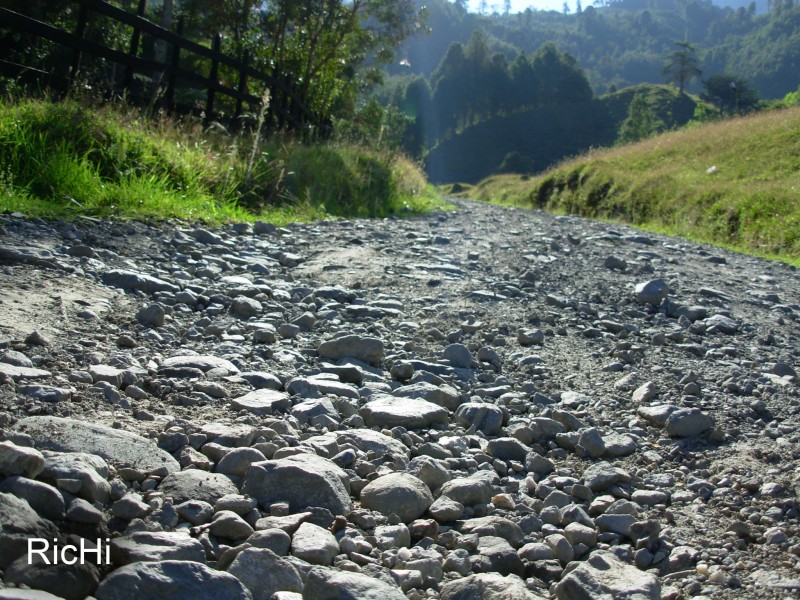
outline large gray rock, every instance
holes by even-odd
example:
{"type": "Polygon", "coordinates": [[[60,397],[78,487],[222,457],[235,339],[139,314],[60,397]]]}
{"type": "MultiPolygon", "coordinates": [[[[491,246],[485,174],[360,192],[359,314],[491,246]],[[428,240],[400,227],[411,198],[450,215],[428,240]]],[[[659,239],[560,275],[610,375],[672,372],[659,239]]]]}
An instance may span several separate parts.
{"type": "Polygon", "coordinates": [[[436,385],[425,382],[420,382],[409,385],[400,387],[393,391],[394,396],[400,398],[409,398],[425,400],[448,409],[449,410],[455,410],[460,406],[461,400],[456,389],[448,385],[436,385]]]}
{"type": "Polygon", "coordinates": [[[247,548],[238,554],[227,570],[229,574],[235,576],[252,593],[254,600],[270,600],[275,593],[280,591],[301,592],[303,588],[302,580],[296,568],[288,561],[280,557],[270,550],[262,548],[247,548]]]}
{"type": "Polygon", "coordinates": [[[484,571],[498,572],[503,575],[507,575],[514,574],[520,576],[524,576],[524,566],[522,561],[515,550],[506,539],[496,536],[486,535],[479,538],[478,546],[479,560],[478,564],[484,568],[480,569],[484,571]]]}
{"type": "Polygon", "coordinates": [[[155,598],[174,600],[252,600],[252,596],[244,584],[231,574],[214,570],[200,563],[187,561],[164,561],[160,562],[136,562],[117,569],[104,579],[95,592],[96,600],[151,600],[155,598]]]}
{"type": "Polygon", "coordinates": [[[313,454],[299,454],[284,458],[251,464],[247,472],[242,488],[242,493],[247,494],[256,499],[261,506],[266,507],[275,502],[289,502],[291,512],[298,512],[315,507],[321,507],[329,510],[335,515],[346,515],[353,509],[349,493],[349,476],[332,461],[313,454]]]}
{"type": "Polygon", "coordinates": [[[25,500],[36,512],[47,519],[54,521],[63,520],[65,515],[65,503],[63,495],[54,487],[43,482],[18,476],[11,476],[0,481],[0,492],[10,493],[25,500]]]}
{"type": "Polygon", "coordinates": [[[99,502],[105,504],[109,499],[111,487],[107,480],[109,474],[108,465],[104,459],[97,455],[78,452],[56,452],[44,449],[45,467],[40,476],[41,480],[57,487],[60,480],[73,480],[75,487],[68,488],[71,493],[91,502],[99,502]]]}
{"type": "Polygon", "coordinates": [[[405,594],[397,587],[378,579],[361,574],[322,567],[315,567],[309,571],[303,593],[303,600],[407,600],[405,594]]]}
{"type": "Polygon", "coordinates": [[[544,600],[549,597],[545,594],[537,594],[527,589],[523,580],[514,575],[506,576],[495,573],[483,573],[461,578],[450,582],[441,587],[440,600],[544,600]]]}
{"type": "Polygon", "coordinates": [[[173,504],[179,504],[189,500],[197,500],[213,504],[222,497],[228,494],[238,494],[239,491],[232,481],[225,475],[203,471],[196,469],[190,469],[168,475],[159,486],[159,490],[166,496],[173,497],[173,504]]]}
{"type": "Polygon", "coordinates": [[[367,426],[393,427],[400,426],[410,429],[426,428],[436,424],[449,424],[449,413],[445,408],[424,400],[391,397],[387,395],[377,395],[376,399],[369,402],[361,409],[360,413],[367,426]]]}
{"type": "Polygon", "coordinates": [[[43,379],[51,376],[50,372],[42,369],[19,366],[0,362],[0,381],[7,379],[17,382],[28,379],[43,379]]]}
{"type": "Polygon", "coordinates": [[[505,414],[503,410],[496,405],[485,403],[469,402],[459,406],[455,413],[456,422],[460,425],[466,428],[474,427],[475,430],[480,431],[488,436],[495,436],[499,434],[503,426],[505,418],[505,414]]]}
{"type": "Polygon", "coordinates": [[[230,400],[231,407],[236,410],[243,410],[259,416],[264,416],[287,412],[291,408],[292,404],[288,394],[284,392],[268,389],[258,389],[250,392],[240,397],[230,400]]]}
{"type": "Polygon", "coordinates": [[[134,291],[141,291],[148,294],[152,294],[158,292],[167,292],[176,293],[180,291],[179,287],[158,278],[143,274],[131,271],[113,269],[105,272],[102,276],[102,280],[104,284],[112,287],[117,287],[129,292],[134,291]]]}
{"type": "Polygon", "coordinates": [[[9,476],[18,475],[31,478],[34,478],[40,474],[44,468],[44,458],[40,452],[35,449],[17,445],[10,441],[2,441],[0,444],[0,476],[9,476]]]}
{"type": "Polygon", "coordinates": [[[339,360],[345,358],[353,358],[379,367],[384,355],[384,345],[383,341],[377,338],[367,336],[351,335],[348,335],[326,341],[319,345],[317,352],[321,357],[333,360],[339,360]]]}
{"type": "Polygon", "coordinates": [[[596,552],[587,560],[568,573],[556,586],[556,597],[560,600],[661,600],[661,587],[659,579],[652,573],[644,572],[623,562],[614,555],[606,552],[596,552]]]}
{"type": "Polygon", "coordinates": [[[661,278],[640,283],[635,286],[634,297],[639,304],[647,305],[658,306],[666,299],[669,293],[669,287],[661,278]]]}
{"type": "Polygon", "coordinates": [[[121,565],[142,561],[156,562],[170,560],[205,562],[205,554],[202,544],[187,533],[175,532],[158,532],[143,531],[113,539],[111,543],[111,556],[114,564],[121,565]]]}
{"type": "Polygon", "coordinates": [[[388,456],[396,461],[407,462],[409,453],[409,449],[400,441],[384,434],[370,429],[353,429],[336,432],[338,444],[349,443],[366,453],[373,452],[381,456],[388,456]]]}
{"type": "Polygon", "coordinates": [[[715,427],[715,420],[713,416],[703,412],[698,408],[683,408],[672,412],[666,420],[665,427],[668,434],[675,437],[689,437],[697,435],[715,427]]]}
{"type": "MultiPolygon", "coordinates": [[[[67,600],[82,600],[93,593],[99,584],[100,576],[98,567],[92,562],[95,557],[93,553],[84,563],[80,565],[80,556],[73,553],[67,560],[77,559],[76,564],[69,565],[62,562],[52,564],[52,554],[46,563],[40,554],[34,554],[30,562],[27,555],[21,557],[5,570],[4,582],[8,584],[23,585],[32,588],[43,596],[34,597],[38,600],[44,600],[49,597],[67,600]]],[[[23,600],[26,596],[20,596],[18,600],[23,600]]],[[[0,599],[5,598],[0,594],[0,599]]]]}
{"type": "Polygon", "coordinates": [[[148,473],[165,467],[169,472],[181,470],[178,462],[170,455],[156,446],[152,441],[133,433],[104,426],[72,419],[48,416],[36,416],[21,419],[13,429],[32,437],[37,447],[64,452],[81,452],[98,455],[116,467],[130,467],[148,473]]]}
{"type": "Polygon", "coordinates": [[[291,546],[291,551],[294,556],[312,564],[327,566],[331,565],[335,557],[339,552],[338,542],[330,531],[311,523],[302,523],[292,537],[291,546]]]}
{"type": "Polygon", "coordinates": [[[374,479],[362,489],[360,496],[362,506],[379,512],[385,515],[397,514],[403,523],[408,523],[421,516],[433,504],[433,498],[431,492],[426,484],[418,478],[406,473],[391,473],[374,479]]]}
{"type": "Polygon", "coordinates": [[[204,372],[214,371],[227,375],[234,375],[240,372],[238,368],[232,363],[226,359],[221,358],[209,355],[184,355],[180,356],[175,356],[164,360],[161,367],[168,369],[178,369],[182,368],[197,369],[204,372]]]}
{"type": "Polygon", "coordinates": [[[19,557],[25,555],[28,551],[28,540],[32,538],[41,538],[52,540],[59,537],[59,532],[51,522],[40,517],[30,506],[26,501],[6,493],[0,493],[0,570],[4,570],[19,557]]]}
{"type": "Polygon", "coordinates": [[[496,477],[495,472],[483,471],[479,471],[474,474],[467,477],[453,479],[443,484],[440,491],[440,496],[445,496],[465,506],[470,506],[478,504],[488,504],[494,494],[493,482],[496,477]]]}

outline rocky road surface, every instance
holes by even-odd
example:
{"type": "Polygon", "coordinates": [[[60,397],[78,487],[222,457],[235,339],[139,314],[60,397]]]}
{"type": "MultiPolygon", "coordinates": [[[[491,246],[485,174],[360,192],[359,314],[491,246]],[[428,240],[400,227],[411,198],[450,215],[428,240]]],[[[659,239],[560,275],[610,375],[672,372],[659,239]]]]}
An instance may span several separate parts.
{"type": "Polygon", "coordinates": [[[381,599],[782,598],[800,595],[800,535],[797,503],[800,408],[796,371],[800,349],[800,279],[791,267],[680,240],[575,218],[460,202],[454,212],[404,220],[322,222],[277,229],[266,222],[211,230],[175,223],[154,225],[83,220],[71,225],[0,215],[0,544],[1,598],[192,599],[381,599]],[[96,551],[74,566],[82,548],[96,551]]]}

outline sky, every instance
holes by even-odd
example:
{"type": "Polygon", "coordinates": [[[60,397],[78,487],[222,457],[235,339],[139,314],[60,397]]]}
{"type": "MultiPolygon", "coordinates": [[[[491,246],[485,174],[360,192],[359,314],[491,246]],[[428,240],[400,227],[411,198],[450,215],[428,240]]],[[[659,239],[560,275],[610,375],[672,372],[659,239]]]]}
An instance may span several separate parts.
{"type": "MultiPolygon", "coordinates": [[[[554,10],[561,11],[565,0],[511,0],[511,12],[514,13],[522,12],[529,6],[536,10],[554,10]]],[[[490,13],[495,11],[501,13],[504,11],[505,0],[486,0],[486,4],[490,13]]],[[[481,2],[480,0],[469,0],[468,4],[470,11],[477,12],[481,2]]],[[[574,11],[574,0],[567,0],[570,6],[574,11]]],[[[583,4],[588,5],[592,3],[588,1],[583,4]]]]}

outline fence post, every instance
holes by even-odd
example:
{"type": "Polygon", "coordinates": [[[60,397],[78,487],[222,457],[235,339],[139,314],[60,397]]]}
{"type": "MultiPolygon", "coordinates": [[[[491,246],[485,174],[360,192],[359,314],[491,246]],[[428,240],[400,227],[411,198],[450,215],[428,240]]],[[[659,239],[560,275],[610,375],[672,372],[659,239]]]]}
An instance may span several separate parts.
{"type": "Polygon", "coordinates": [[[218,57],[220,52],[221,40],[221,36],[218,32],[214,38],[212,45],[212,51],[214,55],[211,66],[208,83],[207,98],[205,113],[205,121],[207,125],[211,120],[217,83],[218,69],[218,57]]]}
{"type": "MultiPolygon", "coordinates": [[[[128,55],[134,58],[137,56],[141,37],[141,32],[139,28],[134,26],[129,48],[128,55]]],[[[123,87],[124,92],[129,94],[131,91],[133,82],[134,70],[132,66],[128,66],[126,69],[123,87]]],[[[137,9],[137,16],[144,17],[146,9],[147,0],[140,0],[137,9]]]]}
{"type": "MultiPolygon", "coordinates": [[[[180,47],[178,43],[174,43],[172,47],[172,51],[170,64],[171,68],[168,78],[168,83],[164,101],[168,111],[173,112],[175,108],[175,103],[174,99],[177,75],[177,71],[179,64],[180,47]]],[[[181,15],[178,22],[176,34],[182,38],[184,27],[184,16],[181,15]]]]}
{"type": "MultiPolygon", "coordinates": [[[[239,94],[244,94],[247,90],[247,71],[249,64],[250,55],[248,50],[245,50],[242,60],[242,64],[239,73],[238,90],[239,94]]],[[[242,100],[241,96],[237,99],[234,120],[234,128],[239,129],[239,121],[242,111],[243,100],[242,100]]]]}
{"type": "MultiPolygon", "coordinates": [[[[87,4],[81,3],[78,18],[77,26],[74,35],[82,40],[84,38],[88,21],[88,15],[89,9],[87,4]]],[[[69,75],[67,94],[73,89],[81,63],[81,50],[76,48],[73,52],[73,57],[69,75]]]]}

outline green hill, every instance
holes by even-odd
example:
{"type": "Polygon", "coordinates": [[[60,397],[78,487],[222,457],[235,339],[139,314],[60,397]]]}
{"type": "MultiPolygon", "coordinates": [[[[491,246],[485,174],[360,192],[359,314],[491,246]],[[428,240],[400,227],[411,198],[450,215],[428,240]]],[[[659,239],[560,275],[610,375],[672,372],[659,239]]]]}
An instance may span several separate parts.
{"type": "Polygon", "coordinates": [[[643,84],[605,95],[601,98],[573,104],[538,107],[508,115],[489,119],[466,129],[436,145],[426,156],[425,163],[430,180],[437,183],[457,181],[475,183],[490,175],[504,170],[531,173],[541,172],[567,157],[575,156],[593,148],[614,145],[620,126],[627,116],[628,106],[635,95],[644,93],[655,119],[666,129],[682,126],[692,118],[697,101],[694,97],[680,94],[673,88],[661,85],[643,84]],[[503,162],[515,158],[516,164],[507,169],[503,169],[503,162]]]}
{"type": "Polygon", "coordinates": [[[799,107],[767,112],[667,133],[640,143],[595,152],[570,160],[535,178],[516,175],[492,176],[464,194],[482,199],[629,223],[747,252],[771,256],[800,265],[800,111],[799,107]]]}

